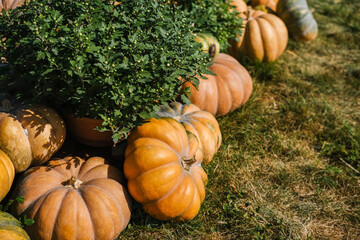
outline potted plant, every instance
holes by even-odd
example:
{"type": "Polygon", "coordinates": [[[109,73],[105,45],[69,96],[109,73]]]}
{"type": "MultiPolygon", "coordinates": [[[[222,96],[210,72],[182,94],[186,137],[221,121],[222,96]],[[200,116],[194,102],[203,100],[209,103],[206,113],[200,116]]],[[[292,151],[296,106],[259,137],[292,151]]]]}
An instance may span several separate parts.
{"type": "Polygon", "coordinates": [[[234,4],[233,5],[233,0],[200,0],[202,1],[194,0],[174,0],[170,1],[173,2],[180,6],[182,10],[187,12],[190,14],[189,16],[194,23],[194,33],[205,33],[210,34],[215,37],[220,43],[222,52],[226,52],[229,46],[229,39],[233,39],[235,41],[240,34],[241,36],[243,26],[242,19],[238,10],[234,4]]]}
{"type": "MultiPolygon", "coordinates": [[[[160,105],[175,99],[183,82],[179,78],[198,84],[196,76],[208,72],[209,57],[201,51],[201,44],[196,42],[193,34],[194,28],[187,11],[181,11],[179,7],[164,0],[153,1],[141,0],[127,0],[115,5],[110,0],[65,0],[61,1],[49,0],[36,0],[12,10],[3,11],[0,20],[1,57],[5,57],[12,68],[14,74],[0,77],[0,92],[7,92],[18,98],[49,105],[58,109],[66,109],[76,117],[86,117],[100,120],[102,124],[96,130],[103,131],[111,131],[112,142],[117,142],[128,134],[132,128],[139,125],[143,120],[154,116],[160,105]]],[[[185,95],[181,98],[187,102],[185,95]]]]}

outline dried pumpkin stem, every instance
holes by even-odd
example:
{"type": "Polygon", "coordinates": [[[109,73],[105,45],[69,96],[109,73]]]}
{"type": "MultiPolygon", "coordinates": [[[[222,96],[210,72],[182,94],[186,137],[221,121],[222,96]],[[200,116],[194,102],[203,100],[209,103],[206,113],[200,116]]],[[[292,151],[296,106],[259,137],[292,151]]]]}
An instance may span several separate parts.
{"type": "Polygon", "coordinates": [[[193,165],[196,161],[195,156],[194,156],[190,159],[186,159],[182,158],[181,162],[184,169],[188,171],[190,170],[192,163],[193,165]]]}
{"type": "Polygon", "coordinates": [[[72,176],[72,177],[68,179],[64,182],[62,183],[65,187],[69,188],[78,189],[81,185],[83,182],[75,177],[76,176],[72,176]]]}

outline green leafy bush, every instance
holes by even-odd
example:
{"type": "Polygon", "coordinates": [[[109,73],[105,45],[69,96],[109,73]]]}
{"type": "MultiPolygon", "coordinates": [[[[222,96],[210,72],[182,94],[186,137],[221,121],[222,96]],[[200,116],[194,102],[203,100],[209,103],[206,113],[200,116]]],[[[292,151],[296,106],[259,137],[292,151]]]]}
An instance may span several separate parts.
{"type": "Polygon", "coordinates": [[[222,52],[226,52],[229,45],[228,40],[232,38],[232,39],[236,39],[236,35],[242,35],[242,20],[239,16],[239,14],[231,4],[231,0],[174,0],[171,2],[176,2],[176,4],[181,6],[183,10],[189,12],[192,20],[194,22],[195,32],[209,33],[216,37],[220,43],[222,52]]]}
{"type": "Polygon", "coordinates": [[[7,12],[3,11],[0,20],[1,57],[6,58],[14,73],[12,77],[2,76],[0,84],[0,91],[8,92],[21,99],[31,99],[36,102],[50,105],[54,107],[70,108],[75,115],[97,118],[101,117],[104,121],[102,130],[112,130],[115,142],[145,119],[154,116],[159,106],[178,97],[181,84],[179,76],[198,85],[195,75],[208,72],[209,59],[201,50],[201,45],[194,40],[192,24],[186,13],[169,4],[164,0],[153,1],[143,0],[126,0],[115,6],[108,0],[64,0],[60,1],[50,0],[37,0],[7,12]]]}

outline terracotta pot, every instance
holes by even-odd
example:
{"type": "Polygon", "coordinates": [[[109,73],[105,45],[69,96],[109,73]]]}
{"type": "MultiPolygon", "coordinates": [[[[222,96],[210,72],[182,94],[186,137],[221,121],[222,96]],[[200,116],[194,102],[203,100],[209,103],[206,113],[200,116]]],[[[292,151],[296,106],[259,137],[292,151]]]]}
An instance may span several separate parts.
{"type": "Polygon", "coordinates": [[[101,132],[94,129],[95,128],[102,125],[103,120],[87,118],[85,117],[80,118],[76,118],[71,114],[67,116],[68,128],[71,135],[79,142],[85,145],[96,147],[108,147],[113,146],[113,142],[111,137],[113,133],[109,131],[105,132],[101,132]]]}

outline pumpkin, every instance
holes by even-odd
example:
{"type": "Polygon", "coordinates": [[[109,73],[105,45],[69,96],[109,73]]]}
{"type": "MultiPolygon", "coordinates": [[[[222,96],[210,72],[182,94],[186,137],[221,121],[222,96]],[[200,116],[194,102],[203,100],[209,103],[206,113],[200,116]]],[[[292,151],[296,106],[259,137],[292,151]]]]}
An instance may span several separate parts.
{"type": "Polygon", "coordinates": [[[16,216],[21,216],[25,214],[28,218],[34,219],[35,223],[25,228],[32,239],[41,240],[61,239],[66,240],[74,239],[81,240],[93,240],[97,239],[108,240],[115,239],[128,224],[130,217],[130,200],[127,191],[120,183],[122,180],[120,170],[107,164],[104,158],[98,157],[89,158],[86,162],[82,159],[77,157],[67,157],[63,159],[52,160],[47,163],[47,166],[39,166],[31,168],[25,172],[14,193],[15,196],[24,196],[24,203],[18,203],[14,206],[13,211],[16,216]]]}
{"type": "Polygon", "coordinates": [[[198,154],[199,148],[199,142],[195,135],[187,131],[183,125],[174,119],[165,117],[157,119],[152,118],[142,125],[133,130],[128,139],[128,145],[125,152],[124,172],[125,176],[128,180],[128,189],[131,195],[134,199],[142,204],[144,210],[155,218],[162,220],[173,220],[183,221],[190,220],[196,216],[205,197],[205,186],[207,182],[207,176],[201,166],[201,154],[198,154]]]}
{"type": "Polygon", "coordinates": [[[174,119],[181,123],[185,128],[185,129],[193,134],[198,138],[203,155],[203,164],[206,164],[210,162],[214,155],[218,150],[221,144],[222,138],[221,133],[218,122],[213,115],[205,111],[201,111],[198,107],[193,104],[187,106],[177,102],[174,102],[167,106],[163,105],[157,113],[158,116],[163,117],[169,117],[174,119]]]}
{"type": "Polygon", "coordinates": [[[203,33],[199,33],[195,35],[195,40],[200,43],[202,44],[202,50],[207,53],[208,53],[211,58],[213,58],[217,56],[219,54],[220,50],[220,44],[216,38],[210,34],[203,33]]]}
{"type": "Polygon", "coordinates": [[[279,16],[285,23],[291,36],[293,36],[296,40],[305,41],[305,42],[310,41],[316,38],[318,30],[317,23],[312,14],[309,8],[306,0],[279,0],[277,7],[277,13],[279,16]]]}
{"type": "Polygon", "coordinates": [[[31,165],[38,165],[44,163],[49,160],[54,153],[60,149],[65,139],[66,131],[63,119],[53,110],[42,106],[32,106],[27,108],[20,108],[16,109],[10,114],[4,112],[0,113],[0,149],[4,151],[13,162],[16,172],[21,172],[26,170],[31,165]]]}
{"type": "Polygon", "coordinates": [[[282,20],[278,17],[272,14],[257,10],[249,9],[249,13],[246,21],[246,25],[244,37],[243,41],[241,43],[240,47],[236,46],[231,47],[239,47],[231,51],[236,53],[235,57],[239,58],[241,56],[247,56],[254,60],[263,61],[273,61],[281,55],[285,49],[287,45],[288,41],[288,32],[286,26],[282,20]]]}
{"type": "Polygon", "coordinates": [[[231,5],[234,6],[235,6],[235,10],[240,13],[240,17],[244,19],[246,18],[247,12],[247,7],[248,9],[246,2],[243,0],[231,0],[231,5]]]}
{"type": "Polygon", "coordinates": [[[13,9],[23,4],[24,2],[24,0],[0,0],[0,12],[3,9],[7,10],[9,9],[13,9]]]}
{"type": "MultiPolygon", "coordinates": [[[[231,3],[231,5],[235,6],[236,12],[237,10],[240,14],[239,15],[243,20],[243,25],[245,25],[245,22],[247,17],[248,9],[247,4],[243,1],[245,0],[232,0],[231,3]]],[[[242,40],[243,42],[244,33],[245,29],[243,27],[242,29],[242,33],[241,35],[237,35],[238,40],[233,39],[229,39],[229,42],[230,46],[228,49],[228,53],[233,56],[236,56],[237,49],[240,47],[242,40]]]]}
{"type": "Polygon", "coordinates": [[[213,59],[213,63],[209,68],[217,76],[209,75],[205,75],[206,79],[198,79],[201,80],[197,89],[189,82],[185,82],[183,85],[183,89],[190,87],[190,102],[197,106],[202,110],[209,112],[214,115],[224,115],[234,111],[236,109],[248,101],[253,88],[251,77],[246,69],[235,59],[228,54],[220,53],[217,57],[213,59]]]}
{"type": "Polygon", "coordinates": [[[0,211],[0,239],[3,240],[30,240],[30,238],[26,232],[22,228],[20,222],[10,214],[2,211],[0,211]]]}
{"type": "Polygon", "coordinates": [[[251,3],[251,7],[255,8],[256,7],[260,5],[263,5],[269,8],[273,11],[276,12],[277,8],[277,5],[279,0],[252,0],[251,3]]]}
{"type": "Polygon", "coordinates": [[[2,151],[0,149],[0,202],[2,201],[9,191],[12,185],[15,175],[15,170],[13,165],[11,161],[7,155],[2,151]]]}

